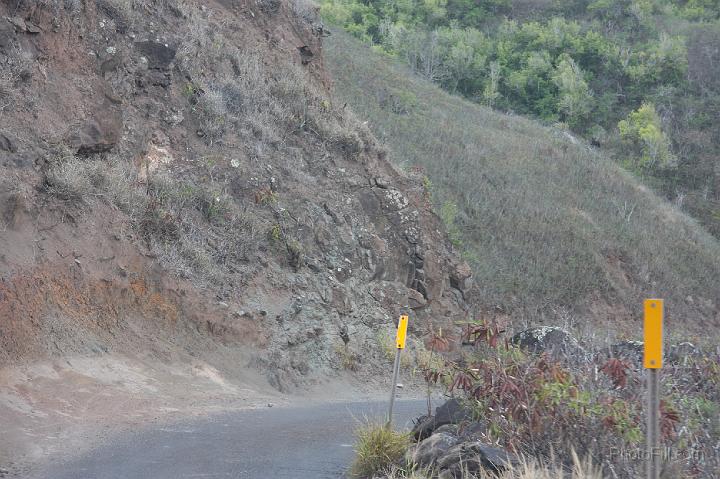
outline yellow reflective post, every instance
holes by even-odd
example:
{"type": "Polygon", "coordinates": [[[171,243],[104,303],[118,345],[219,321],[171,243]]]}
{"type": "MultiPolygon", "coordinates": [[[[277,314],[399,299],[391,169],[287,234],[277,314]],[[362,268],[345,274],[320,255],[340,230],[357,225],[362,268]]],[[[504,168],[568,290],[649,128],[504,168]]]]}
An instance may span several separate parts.
{"type": "Polygon", "coordinates": [[[407,333],[408,321],[409,319],[407,315],[401,315],[398,325],[396,340],[397,348],[400,349],[404,349],[405,347],[407,333]]]}
{"type": "Polygon", "coordinates": [[[662,367],[663,341],[663,299],[646,299],[644,302],[644,367],[648,369],[658,369],[662,367]]]}
{"type": "Polygon", "coordinates": [[[660,380],[659,375],[662,367],[663,345],[663,299],[645,299],[644,304],[644,366],[647,372],[647,429],[646,433],[647,453],[646,479],[660,479],[661,466],[660,433],[660,380]]]}
{"type": "Polygon", "coordinates": [[[405,348],[407,335],[407,330],[409,319],[408,315],[400,315],[400,318],[398,324],[396,338],[396,353],[393,371],[393,375],[391,391],[391,395],[387,422],[386,426],[389,430],[392,423],[393,409],[399,372],[401,351],[405,348]]]}

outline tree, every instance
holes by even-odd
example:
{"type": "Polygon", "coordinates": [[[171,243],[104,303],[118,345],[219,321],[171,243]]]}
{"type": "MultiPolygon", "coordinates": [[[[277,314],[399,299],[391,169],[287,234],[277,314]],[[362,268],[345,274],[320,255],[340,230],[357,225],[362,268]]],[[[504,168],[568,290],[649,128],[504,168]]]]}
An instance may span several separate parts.
{"type": "Polygon", "coordinates": [[[552,79],[558,90],[558,97],[557,101],[558,111],[563,115],[564,119],[573,129],[577,129],[580,125],[586,121],[588,113],[590,112],[592,99],[592,93],[588,86],[581,69],[569,55],[562,54],[553,74],[552,79]]]}
{"type": "Polygon", "coordinates": [[[619,122],[618,126],[622,140],[634,148],[637,156],[634,161],[636,167],[644,169],[664,169],[676,166],[677,161],[671,150],[669,141],[662,129],[660,117],[657,113],[654,105],[650,103],[645,103],[637,110],[630,113],[626,119],[619,122]]]}

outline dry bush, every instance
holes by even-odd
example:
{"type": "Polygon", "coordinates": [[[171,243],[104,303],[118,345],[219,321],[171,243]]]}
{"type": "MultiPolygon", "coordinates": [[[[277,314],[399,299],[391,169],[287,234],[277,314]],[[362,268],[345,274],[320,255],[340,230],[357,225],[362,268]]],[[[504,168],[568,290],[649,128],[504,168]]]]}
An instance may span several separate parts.
{"type": "MultiPolygon", "coordinates": [[[[123,32],[137,26],[141,31],[148,15],[154,15],[161,16],[166,13],[170,13],[176,17],[187,18],[192,10],[198,6],[190,0],[97,0],[97,8],[109,16],[115,23],[119,31],[123,32]]],[[[71,2],[83,3],[79,0],[65,0],[71,2]]]]}
{"type": "Polygon", "coordinates": [[[23,76],[29,70],[30,62],[22,56],[21,52],[12,52],[10,56],[4,58],[0,56],[0,113],[11,109],[15,104],[16,94],[15,92],[23,76]]]}
{"type": "Polygon", "coordinates": [[[91,176],[94,169],[92,164],[84,162],[75,157],[66,157],[53,162],[45,173],[44,183],[47,192],[63,200],[81,203],[87,202],[94,193],[94,188],[91,176]]]}
{"type": "Polygon", "coordinates": [[[41,8],[49,9],[57,14],[63,10],[71,14],[76,14],[80,12],[82,8],[82,0],[17,0],[15,4],[16,9],[41,8]]]}
{"type": "Polygon", "coordinates": [[[148,199],[143,191],[138,188],[135,171],[129,164],[116,158],[108,161],[80,158],[71,154],[64,154],[52,160],[44,173],[44,185],[46,192],[58,198],[73,203],[77,206],[89,205],[94,201],[105,199],[133,218],[145,210],[148,199]]]}
{"type": "MultiPolygon", "coordinates": [[[[255,144],[254,149],[259,152],[280,149],[294,135],[309,133],[319,138],[331,149],[341,152],[349,158],[356,158],[363,152],[376,146],[368,127],[362,124],[347,110],[336,108],[315,84],[307,70],[300,65],[286,64],[269,66],[259,52],[241,50],[218,35],[207,17],[192,11],[188,17],[186,39],[178,51],[178,65],[190,80],[187,89],[189,100],[199,121],[203,135],[209,144],[220,142],[231,132],[255,144]]],[[[313,7],[306,3],[296,3],[298,14],[307,16],[313,7]]]]}
{"type": "Polygon", "coordinates": [[[113,205],[127,215],[129,222],[141,237],[168,267],[182,277],[191,278],[204,287],[217,281],[246,264],[258,243],[257,227],[253,219],[239,210],[234,199],[225,192],[226,178],[216,172],[208,174],[208,162],[201,162],[196,168],[181,175],[175,172],[158,172],[151,175],[149,185],[138,180],[137,171],[131,164],[116,157],[105,160],[80,158],[69,154],[55,159],[45,171],[44,189],[47,193],[75,208],[87,208],[100,201],[113,205]]]}

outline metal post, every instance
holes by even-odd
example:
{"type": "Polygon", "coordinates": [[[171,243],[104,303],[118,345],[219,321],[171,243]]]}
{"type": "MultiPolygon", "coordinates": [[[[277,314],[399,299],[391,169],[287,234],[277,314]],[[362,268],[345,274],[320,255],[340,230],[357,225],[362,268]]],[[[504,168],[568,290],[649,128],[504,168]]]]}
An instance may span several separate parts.
{"type": "Polygon", "coordinates": [[[646,465],[647,469],[646,479],[660,479],[660,473],[662,456],[660,446],[660,371],[663,361],[663,327],[664,303],[662,299],[645,299],[644,304],[644,357],[643,362],[647,372],[647,426],[646,430],[647,450],[646,465]]]}
{"type": "Polygon", "coordinates": [[[393,376],[391,389],[391,393],[387,423],[388,430],[392,426],[393,410],[394,404],[397,384],[399,372],[400,364],[400,358],[402,350],[401,348],[396,348],[396,354],[394,364],[393,376]]]}
{"type": "Polygon", "coordinates": [[[660,432],[660,399],[659,369],[647,369],[647,447],[647,479],[659,479],[661,467],[660,432]]]}

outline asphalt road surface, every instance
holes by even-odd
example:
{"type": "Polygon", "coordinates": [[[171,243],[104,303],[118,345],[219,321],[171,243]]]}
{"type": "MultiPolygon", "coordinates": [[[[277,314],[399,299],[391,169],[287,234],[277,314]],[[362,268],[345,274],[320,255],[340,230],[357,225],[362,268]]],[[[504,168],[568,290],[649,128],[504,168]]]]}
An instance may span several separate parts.
{"type": "MultiPolygon", "coordinates": [[[[280,479],[335,479],[342,478],[353,457],[353,431],[364,418],[382,418],[386,413],[387,403],[367,403],[354,403],[314,404],[310,406],[265,408],[229,413],[212,417],[119,436],[85,455],[67,462],[48,465],[42,473],[32,476],[39,479],[164,479],[195,478],[280,479]]],[[[397,427],[411,427],[412,419],[422,414],[426,403],[420,400],[398,400],[395,407],[394,422],[397,427]]]]}

